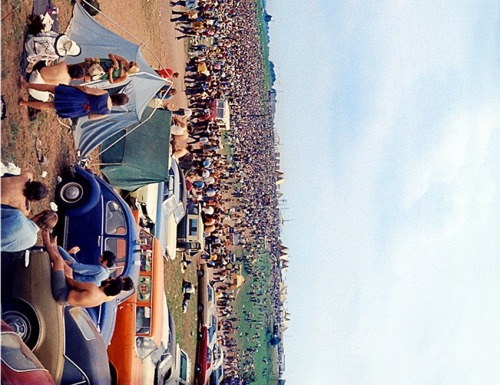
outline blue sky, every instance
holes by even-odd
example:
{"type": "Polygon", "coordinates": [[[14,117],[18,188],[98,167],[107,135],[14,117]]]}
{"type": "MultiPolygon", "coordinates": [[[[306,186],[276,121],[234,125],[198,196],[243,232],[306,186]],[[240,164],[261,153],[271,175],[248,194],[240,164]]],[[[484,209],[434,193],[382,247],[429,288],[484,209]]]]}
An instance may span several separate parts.
{"type": "Polygon", "coordinates": [[[280,133],[282,170],[286,173],[283,189],[287,203],[283,241],[289,247],[291,268],[285,273],[288,289],[287,309],[292,315],[285,338],[287,384],[419,385],[500,384],[500,328],[500,86],[500,7],[496,1],[307,1],[267,0],[267,10],[273,17],[270,26],[271,43],[270,54],[277,73],[278,106],[275,122],[280,133]]]}

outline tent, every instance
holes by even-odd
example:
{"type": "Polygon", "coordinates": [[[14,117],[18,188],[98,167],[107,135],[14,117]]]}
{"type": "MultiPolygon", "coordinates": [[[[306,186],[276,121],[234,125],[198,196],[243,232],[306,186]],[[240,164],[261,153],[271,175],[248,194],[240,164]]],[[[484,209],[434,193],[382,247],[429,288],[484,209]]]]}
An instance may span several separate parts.
{"type": "MultiPolygon", "coordinates": [[[[101,170],[113,187],[125,190],[132,191],[151,183],[163,182],[169,180],[169,148],[171,111],[159,109],[150,118],[138,127],[139,123],[118,132],[103,142],[102,146],[105,150],[101,156],[102,165],[101,170]]],[[[143,116],[149,117],[154,110],[150,107],[146,107],[143,116]]]]}
{"type": "Polygon", "coordinates": [[[115,107],[110,115],[102,119],[92,121],[85,117],[79,119],[73,128],[74,139],[76,147],[80,152],[80,157],[87,157],[89,153],[105,140],[119,131],[138,122],[144,117],[143,113],[147,105],[160,88],[171,83],[157,75],[143,56],[138,45],[130,42],[104,27],[92,18],[83,8],[80,4],[76,3],[73,10],[73,16],[66,33],[69,37],[80,45],[82,51],[79,56],[66,58],[66,62],[70,64],[83,62],[86,57],[107,57],[109,53],[114,53],[137,62],[141,68],[141,72],[130,76],[125,82],[111,84],[107,81],[92,83],[92,86],[108,90],[112,93],[122,92],[128,95],[129,101],[125,106],[115,107]]]}

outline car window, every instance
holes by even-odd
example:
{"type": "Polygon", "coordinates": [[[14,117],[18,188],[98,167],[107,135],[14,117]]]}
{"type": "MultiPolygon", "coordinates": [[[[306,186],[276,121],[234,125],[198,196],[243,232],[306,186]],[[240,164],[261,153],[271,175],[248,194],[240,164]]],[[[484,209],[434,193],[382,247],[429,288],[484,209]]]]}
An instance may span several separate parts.
{"type": "Polygon", "coordinates": [[[198,231],[198,219],[196,218],[190,218],[188,224],[188,235],[191,236],[196,236],[198,231]]]}
{"type": "Polygon", "coordinates": [[[183,352],[181,352],[180,363],[180,372],[179,374],[181,379],[182,379],[185,381],[187,381],[188,361],[186,354],[183,352]]]}
{"type": "Polygon", "coordinates": [[[109,237],[105,239],[105,249],[113,252],[116,256],[115,266],[112,269],[111,277],[115,277],[122,274],[126,264],[127,260],[127,242],[124,238],[120,238],[109,237]]]}
{"type": "Polygon", "coordinates": [[[148,334],[150,333],[151,323],[151,308],[147,306],[137,306],[136,311],[136,334],[148,334]]]}
{"type": "Polygon", "coordinates": [[[136,346],[138,355],[141,360],[145,358],[154,352],[157,348],[156,344],[154,342],[151,338],[147,337],[139,336],[141,337],[136,337],[136,346]]]}
{"type": "Polygon", "coordinates": [[[214,295],[213,289],[209,284],[207,287],[207,299],[209,303],[213,301],[214,295]]]}
{"type": "Polygon", "coordinates": [[[207,354],[206,359],[207,363],[211,363],[212,361],[212,351],[208,346],[207,350],[207,354]]]}
{"type": "Polygon", "coordinates": [[[151,277],[147,276],[140,276],[139,279],[137,287],[138,297],[138,301],[151,301],[152,287],[151,277]]]}
{"type": "Polygon", "coordinates": [[[32,354],[30,350],[25,346],[17,335],[13,333],[2,333],[1,340],[1,358],[4,363],[8,365],[11,369],[19,371],[33,370],[40,369],[44,369],[42,365],[38,361],[32,354]]]}
{"type": "Polygon", "coordinates": [[[72,317],[75,321],[85,339],[90,340],[96,339],[98,334],[93,323],[93,322],[87,312],[83,311],[80,307],[75,307],[69,310],[72,317]]]}
{"type": "Polygon", "coordinates": [[[127,232],[127,224],[126,217],[122,209],[119,204],[113,201],[108,201],[106,205],[106,217],[105,230],[107,234],[114,234],[125,235],[127,232]]]}

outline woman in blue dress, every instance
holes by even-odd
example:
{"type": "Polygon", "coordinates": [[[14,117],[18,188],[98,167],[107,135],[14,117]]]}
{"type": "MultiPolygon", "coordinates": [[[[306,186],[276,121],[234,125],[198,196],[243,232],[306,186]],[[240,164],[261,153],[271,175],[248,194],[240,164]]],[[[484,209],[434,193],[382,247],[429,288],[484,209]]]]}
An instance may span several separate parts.
{"type": "Polygon", "coordinates": [[[25,88],[41,91],[46,91],[54,94],[54,102],[20,101],[19,105],[29,107],[40,110],[46,110],[55,109],[58,116],[62,118],[76,118],[86,116],[91,120],[100,119],[104,117],[110,113],[113,106],[125,105],[129,99],[126,94],[120,94],[110,95],[107,91],[100,89],[83,86],[75,86],[61,85],[57,86],[42,84],[27,83],[24,79],[21,79],[21,85],[25,88]]]}

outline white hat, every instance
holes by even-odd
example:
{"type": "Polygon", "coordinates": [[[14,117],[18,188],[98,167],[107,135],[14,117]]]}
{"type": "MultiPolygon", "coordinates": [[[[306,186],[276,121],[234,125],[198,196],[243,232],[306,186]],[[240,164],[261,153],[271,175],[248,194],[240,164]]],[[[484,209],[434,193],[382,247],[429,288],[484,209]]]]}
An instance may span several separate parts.
{"type": "Polygon", "coordinates": [[[79,45],[74,41],[69,38],[66,35],[62,34],[56,38],[55,45],[55,50],[58,55],[62,57],[67,56],[77,56],[81,54],[81,49],[79,45]]]}

